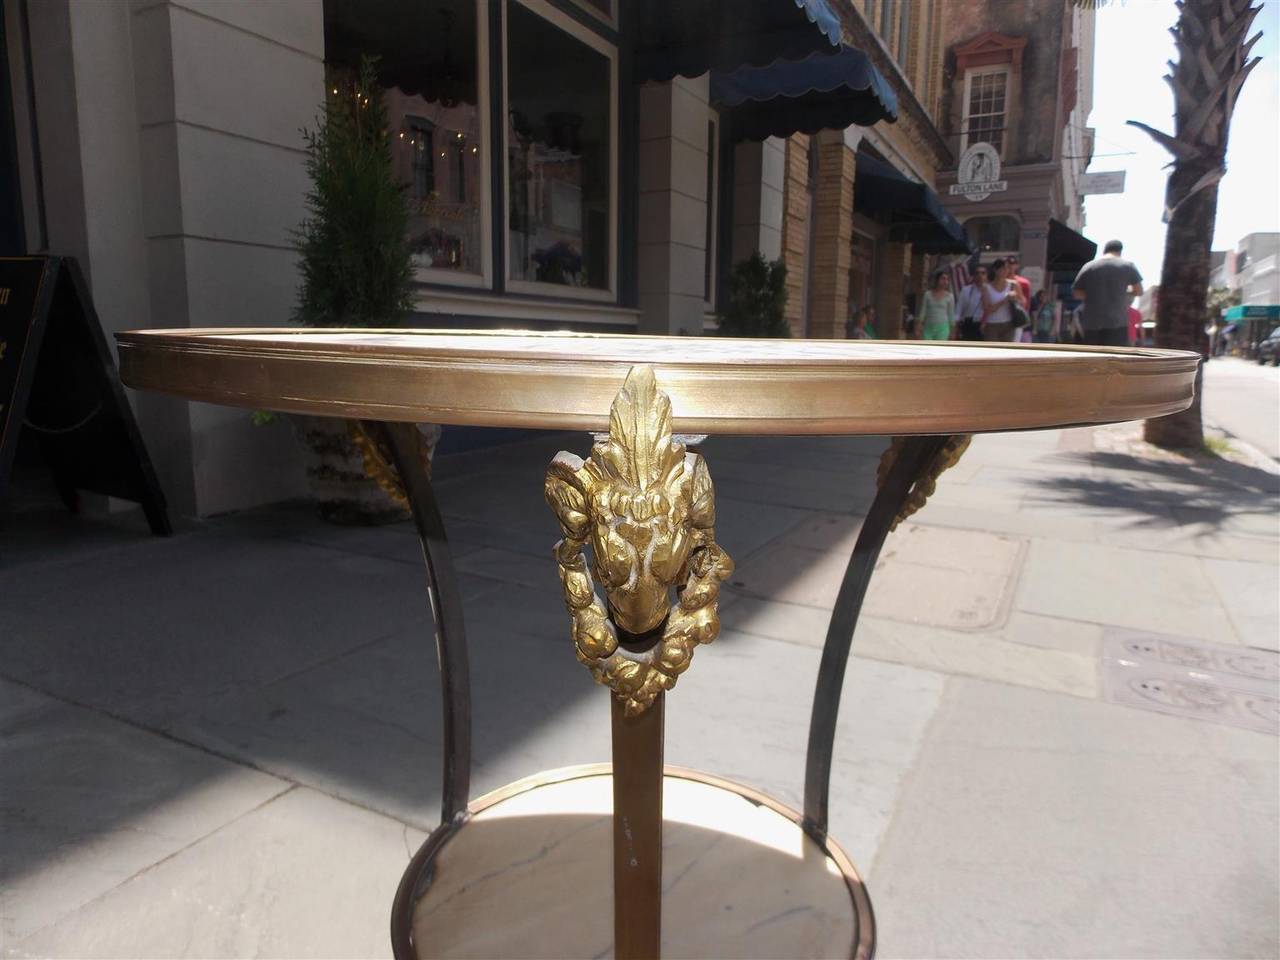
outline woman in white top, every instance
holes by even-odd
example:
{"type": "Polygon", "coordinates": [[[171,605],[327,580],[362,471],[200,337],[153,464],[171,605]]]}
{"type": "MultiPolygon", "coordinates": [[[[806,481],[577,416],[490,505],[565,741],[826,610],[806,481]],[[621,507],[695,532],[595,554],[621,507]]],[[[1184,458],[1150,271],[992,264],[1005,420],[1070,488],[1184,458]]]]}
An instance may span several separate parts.
{"type": "Polygon", "coordinates": [[[1013,341],[1016,335],[1010,303],[1016,303],[1025,310],[1019,285],[1008,277],[1008,267],[1004,259],[996,259],[989,269],[990,281],[982,287],[982,313],[981,328],[984,341],[1013,341]]]}

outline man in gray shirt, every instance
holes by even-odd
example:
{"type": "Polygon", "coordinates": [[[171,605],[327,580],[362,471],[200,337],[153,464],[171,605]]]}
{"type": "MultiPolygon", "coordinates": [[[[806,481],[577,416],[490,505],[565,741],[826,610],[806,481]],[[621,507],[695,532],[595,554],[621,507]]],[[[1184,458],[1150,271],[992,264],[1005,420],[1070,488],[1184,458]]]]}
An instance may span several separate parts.
{"type": "Polygon", "coordinates": [[[1085,342],[1093,345],[1129,346],[1127,309],[1133,296],[1140,296],[1143,291],[1141,275],[1132,262],[1122,257],[1123,245],[1117,239],[1105,244],[1103,256],[1084,265],[1075,279],[1073,293],[1076,298],[1083,300],[1082,323],[1085,342]]]}

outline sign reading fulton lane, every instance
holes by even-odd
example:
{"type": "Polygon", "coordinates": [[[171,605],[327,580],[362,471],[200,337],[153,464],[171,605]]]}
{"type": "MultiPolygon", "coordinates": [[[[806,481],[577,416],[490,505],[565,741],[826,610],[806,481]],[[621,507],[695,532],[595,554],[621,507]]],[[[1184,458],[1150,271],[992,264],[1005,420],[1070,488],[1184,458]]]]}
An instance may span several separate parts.
{"type": "Polygon", "coordinates": [[[998,153],[992,144],[985,142],[976,142],[968,146],[961,156],[957,171],[957,183],[949,187],[949,194],[965,196],[968,200],[977,202],[986,199],[990,194],[1007,190],[1007,181],[1000,180],[1001,163],[998,153]]]}
{"type": "Polygon", "coordinates": [[[73,512],[78,506],[80,489],[141,503],[153,533],[166,536],[171,530],[163,497],[106,344],[86,284],[75,259],[54,256],[0,258],[0,496],[5,490],[22,435],[33,441],[50,470],[61,498],[73,512]]]}

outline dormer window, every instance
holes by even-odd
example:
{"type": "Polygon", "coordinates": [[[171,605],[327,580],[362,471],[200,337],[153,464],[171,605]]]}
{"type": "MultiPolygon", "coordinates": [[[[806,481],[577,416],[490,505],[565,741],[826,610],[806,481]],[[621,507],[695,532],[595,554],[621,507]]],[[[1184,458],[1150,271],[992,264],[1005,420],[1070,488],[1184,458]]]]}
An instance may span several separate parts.
{"type": "Polygon", "coordinates": [[[972,142],[987,142],[993,145],[998,153],[1003,154],[1004,136],[1007,114],[1008,66],[976,68],[968,72],[965,79],[965,111],[962,119],[961,152],[972,142]]]}

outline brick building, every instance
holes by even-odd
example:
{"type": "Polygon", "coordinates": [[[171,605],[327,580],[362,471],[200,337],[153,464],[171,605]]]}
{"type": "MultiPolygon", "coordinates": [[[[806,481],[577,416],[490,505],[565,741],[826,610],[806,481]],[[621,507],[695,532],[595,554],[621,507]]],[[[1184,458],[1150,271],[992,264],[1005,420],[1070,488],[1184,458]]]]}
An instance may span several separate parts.
{"type": "Polygon", "coordinates": [[[844,0],[839,6],[845,42],[865,52],[891,87],[899,108],[896,122],[794,135],[736,146],[735,223],[732,252],[735,262],[757,248],[770,258],[781,257],[788,269],[787,317],[796,336],[843,338],[852,312],[867,304],[875,309],[880,336],[896,337],[904,304],[913,307],[939,254],[964,254],[967,246],[957,226],[942,210],[932,189],[940,171],[954,164],[953,154],[939,128],[936,113],[941,94],[948,6],[937,0],[844,0]],[[884,203],[884,187],[903,189],[912,198],[910,210],[884,203]]]}

